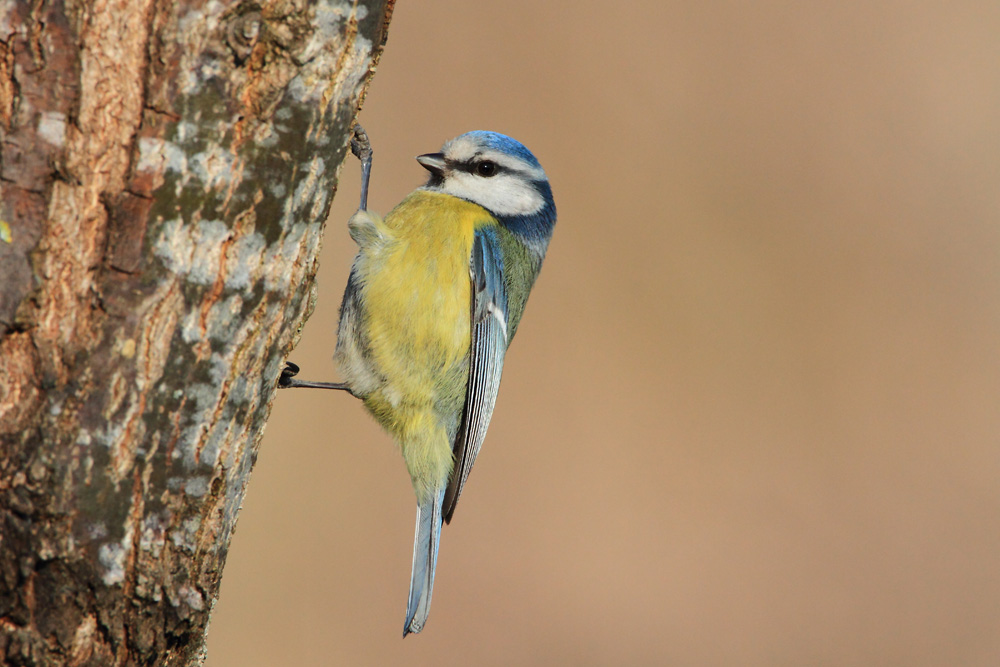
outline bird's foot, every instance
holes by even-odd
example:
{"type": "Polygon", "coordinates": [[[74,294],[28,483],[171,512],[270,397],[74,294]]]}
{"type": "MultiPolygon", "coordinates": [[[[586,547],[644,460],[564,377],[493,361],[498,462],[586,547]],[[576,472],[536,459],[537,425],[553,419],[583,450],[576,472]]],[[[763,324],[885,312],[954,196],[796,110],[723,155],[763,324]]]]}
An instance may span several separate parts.
{"type": "Polygon", "coordinates": [[[370,162],[373,154],[373,151],[367,134],[361,125],[356,123],[354,128],[354,132],[351,139],[351,149],[353,154],[363,162],[368,161],[370,162]]]}
{"type": "Polygon", "coordinates": [[[298,366],[291,362],[286,362],[286,366],[282,371],[278,381],[278,388],[317,388],[341,390],[346,391],[354,395],[345,383],[319,382],[315,382],[295,380],[294,377],[300,370],[298,366]]]}
{"type": "Polygon", "coordinates": [[[352,152],[361,162],[362,175],[359,211],[363,211],[367,210],[367,203],[373,154],[373,151],[367,134],[361,125],[356,123],[351,141],[351,148],[352,152]]]}

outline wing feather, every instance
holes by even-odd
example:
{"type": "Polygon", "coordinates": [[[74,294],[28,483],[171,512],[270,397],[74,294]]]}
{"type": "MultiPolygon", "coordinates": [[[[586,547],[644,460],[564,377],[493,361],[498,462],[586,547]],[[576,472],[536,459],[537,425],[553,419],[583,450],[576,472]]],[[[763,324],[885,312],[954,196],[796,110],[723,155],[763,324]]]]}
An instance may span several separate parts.
{"type": "Polygon", "coordinates": [[[444,520],[449,523],[466,481],[480,450],[488,428],[498,392],[507,345],[507,296],[503,278],[503,261],[496,229],[486,227],[476,231],[470,263],[470,277],[472,286],[470,363],[468,385],[462,418],[453,447],[455,467],[443,500],[444,520]]]}

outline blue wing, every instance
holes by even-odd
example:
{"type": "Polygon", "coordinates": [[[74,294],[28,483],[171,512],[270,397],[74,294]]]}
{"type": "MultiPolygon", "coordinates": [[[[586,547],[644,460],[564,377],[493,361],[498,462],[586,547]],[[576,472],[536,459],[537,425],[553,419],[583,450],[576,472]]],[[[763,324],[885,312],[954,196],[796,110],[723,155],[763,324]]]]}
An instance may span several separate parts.
{"type": "Polygon", "coordinates": [[[508,309],[506,288],[503,281],[503,260],[496,228],[486,227],[476,231],[470,263],[470,271],[472,284],[470,365],[468,385],[462,419],[453,447],[455,465],[443,502],[444,520],[449,523],[457,502],[485,438],[497,396],[508,339],[507,328],[508,309]]]}

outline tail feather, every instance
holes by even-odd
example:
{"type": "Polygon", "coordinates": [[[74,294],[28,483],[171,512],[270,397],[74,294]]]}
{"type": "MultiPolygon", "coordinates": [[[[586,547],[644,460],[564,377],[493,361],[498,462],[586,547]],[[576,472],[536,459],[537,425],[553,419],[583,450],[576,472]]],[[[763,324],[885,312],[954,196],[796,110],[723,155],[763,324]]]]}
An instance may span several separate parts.
{"type": "Polygon", "coordinates": [[[444,490],[442,489],[426,501],[418,504],[411,576],[406,618],[403,635],[404,637],[411,632],[418,633],[422,630],[429,615],[443,518],[442,509],[444,490]]]}

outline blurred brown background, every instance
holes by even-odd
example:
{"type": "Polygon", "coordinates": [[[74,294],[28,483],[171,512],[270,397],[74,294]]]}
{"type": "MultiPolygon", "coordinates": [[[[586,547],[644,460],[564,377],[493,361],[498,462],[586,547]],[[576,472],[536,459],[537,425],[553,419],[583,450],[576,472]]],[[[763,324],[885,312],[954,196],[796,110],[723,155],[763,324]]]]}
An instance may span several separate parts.
{"type": "MultiPolygon", "coordinates": [[[[682,2],[399,3],[384,58],[361,117],[376,147],[371,207],[385,213],[426,176],[412,158],[469,129],[494,129],[521,139],[540,158],[553,184],[560,216],[550,253],[508,361],[490,435],[451,526],[445,527],[431,618],[423,634],[402,640],[415,504],[401,459],[386,436],[351,397],[318,391],[279,394],[235,536],[209,638],[209,666],[250,665],[1000,665],[1000,6],[997,2],[909,3],[682,2]]],[[[357,162],[348,162],[326,236],[319,281],[320,303],[292,357],[308,379],[336,379],[331,358],[339,303],[354,249],[344,225],[357,203],[357,162]]]]}

